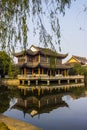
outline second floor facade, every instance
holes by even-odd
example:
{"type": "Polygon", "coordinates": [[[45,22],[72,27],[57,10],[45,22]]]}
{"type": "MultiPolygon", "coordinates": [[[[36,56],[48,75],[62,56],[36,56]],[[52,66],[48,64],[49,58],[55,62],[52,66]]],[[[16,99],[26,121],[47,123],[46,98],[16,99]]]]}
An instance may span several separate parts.
{"type": "Polygon", "coordinates": [[[27,55],[19,57],[18,58],[18,64],[25,64],[23,63],[34,64],[40,63],[47,64],[52,64],[50,63],[57,64],[62,64],[62,59],[60,58],[54,57],[50,56],[52,57],[46,56],[44,56],[39,54],[34,56],[30,55],[27,55]]]}
{"type": "Polygon", "coordinates": [[[26,52],[25,54],[23,51],[18,53],[15,53],[14,56],[17,57],[18,61],[18,65],[27,64],[31,66],[33,66],[34,64],[34,66],[38,64],[49,65],[59,65],[57,64],[61,65],[62,63],[62,59],[66,58],[67,54],[61,54],[56,52],[52,50],[47,48],[43,48],[37,47],[32,45],[26,52]]]}

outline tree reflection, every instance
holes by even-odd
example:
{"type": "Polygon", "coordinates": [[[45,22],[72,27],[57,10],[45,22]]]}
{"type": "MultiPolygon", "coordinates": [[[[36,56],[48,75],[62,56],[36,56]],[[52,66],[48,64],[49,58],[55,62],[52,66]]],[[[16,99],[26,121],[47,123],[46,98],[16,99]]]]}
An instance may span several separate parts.
{"type": "Polygon", "coordinates": [[[10,102],[8,95],[7,87],[3,86],[1,87],[0,88],[0,113],[2,113],[8,109],[9,105],[9,100],[10,102]]]}
{"type": "Polygon", "coordinates": [[[9,108],[10,104],[9,105],[10,102],[15,96],[18,97],[18,92],[15,88],[15,92],[14,89],[11,88],[10,90],[7,86],[0,86],[0,113],[3,113],[4,112],[9,108]]]}

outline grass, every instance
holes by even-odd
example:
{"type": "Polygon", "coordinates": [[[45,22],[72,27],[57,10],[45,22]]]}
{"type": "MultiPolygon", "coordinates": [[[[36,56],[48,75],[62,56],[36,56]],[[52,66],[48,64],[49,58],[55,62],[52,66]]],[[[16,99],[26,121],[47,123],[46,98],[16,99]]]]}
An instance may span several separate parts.
{"type": "Polygon", "coordinates": [[[7,125],[3,122],[0,122],[0,130],[10,130],[7,125]]]}

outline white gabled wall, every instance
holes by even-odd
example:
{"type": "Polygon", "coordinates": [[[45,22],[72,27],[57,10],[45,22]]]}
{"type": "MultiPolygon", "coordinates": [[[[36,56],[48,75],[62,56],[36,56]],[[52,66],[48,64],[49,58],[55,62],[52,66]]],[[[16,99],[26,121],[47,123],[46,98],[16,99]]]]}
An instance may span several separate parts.
{"type": "Polygon", "coordinates": [[[31,45],[30,50],[34,51],[32,52],[38,51],[34,46],[32,46],[31,45]]]}

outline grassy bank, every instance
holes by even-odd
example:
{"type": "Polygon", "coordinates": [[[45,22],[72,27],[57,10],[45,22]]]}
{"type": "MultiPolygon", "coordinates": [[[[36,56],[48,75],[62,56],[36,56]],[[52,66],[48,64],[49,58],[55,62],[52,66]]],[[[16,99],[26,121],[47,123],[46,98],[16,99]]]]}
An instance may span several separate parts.
{"type": "Polygon", "coordinates": [[[10,130],[7,125],[3,122],[0,122],[0,130],[10,130]]]}

